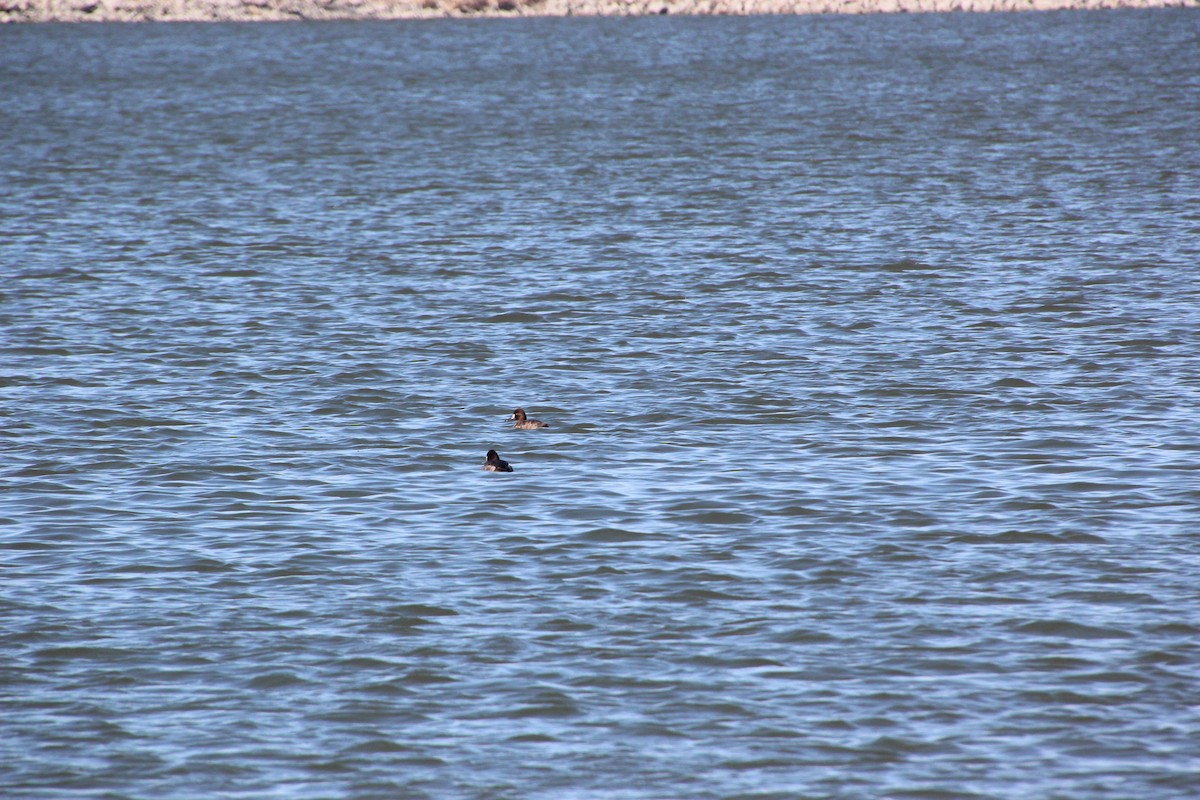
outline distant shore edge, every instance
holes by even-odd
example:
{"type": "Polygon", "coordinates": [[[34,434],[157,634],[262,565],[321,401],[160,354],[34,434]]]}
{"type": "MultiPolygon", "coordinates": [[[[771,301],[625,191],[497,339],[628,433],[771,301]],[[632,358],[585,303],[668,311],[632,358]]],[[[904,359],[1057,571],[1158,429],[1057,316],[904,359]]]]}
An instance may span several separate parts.
{"type": "Polygon", "coordinates": [[[695,15],[775,15],[951,12],[995,12],[1110,9],[1121,8],[1200,8],[1200,0],[0,0],[0,23],[73,22],[114,22],[344,20],[497,17],[695,15]]]}

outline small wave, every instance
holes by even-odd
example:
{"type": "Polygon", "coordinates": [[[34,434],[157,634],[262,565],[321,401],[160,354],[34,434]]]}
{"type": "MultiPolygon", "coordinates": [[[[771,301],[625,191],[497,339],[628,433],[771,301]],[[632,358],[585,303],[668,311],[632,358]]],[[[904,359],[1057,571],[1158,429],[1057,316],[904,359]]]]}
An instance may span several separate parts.
{"type": "Polygon", "coordinates": [[[485,318],[482,322],[496,324],[530,324],[541,323],[547,321],[543,315],[526,312],[506,312],[485,318]]]}
{"type": "Polygon", "coordinates": [[[39,660],[52,661],[88,661],[111,662],[126,662],[136,659],[139,654],[135,651],[119,647],[97,646],[63,646],[59,647],[49,647],[34,651],[33,656],[39,660]]]}
{"type": "Polygon", "coordinates": [[[1107,639],[1122,639],[1133,638],[1133,634],[1127,631],[1110,627],[1092,626],[1065,620],[1038,620],[1018,624],[1013,627],[1014,631],[1022,634],[1084,640],[1107,639]]]}
{"type": "Polygon", "coordinates": [[[577,538],[583,541],[602,543],[621,543],[645,541],[651,539],[662,538],[657,536],[638,532],[615,528],[597,528],[579,534],[577,538]]]}
{"type": "Polygon", "coordinates": [[[247,684],[250,688],[258,690],[273,689],[302,685],[309,682],[291,672],[283,671],[276,671],[254,677],[247,684]]]}

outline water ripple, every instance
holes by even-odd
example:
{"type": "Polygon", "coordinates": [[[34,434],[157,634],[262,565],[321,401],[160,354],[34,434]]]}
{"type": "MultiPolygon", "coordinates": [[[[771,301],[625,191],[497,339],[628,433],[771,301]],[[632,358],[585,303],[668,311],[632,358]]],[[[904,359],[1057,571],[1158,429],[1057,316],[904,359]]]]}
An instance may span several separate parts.
{"type": "Polygon", "coordinates": [[[1194,19],[1186,9],[1144,13],[781,19],[551,20],[485,24],[14,29],[0,109],[13,123],[2,165],[0,403],[7,459],[0,468],[1,786],[15,797],[254,795],[485,798],[1195,796],[1195,605],[1200,301],[1195,284],[1197,182],[1194,19]],[[503,421],[519,405],[552,427],[518,432],[503,421]],[[514,464],[512,475],[481,470],[489,448],[514,464]]]}

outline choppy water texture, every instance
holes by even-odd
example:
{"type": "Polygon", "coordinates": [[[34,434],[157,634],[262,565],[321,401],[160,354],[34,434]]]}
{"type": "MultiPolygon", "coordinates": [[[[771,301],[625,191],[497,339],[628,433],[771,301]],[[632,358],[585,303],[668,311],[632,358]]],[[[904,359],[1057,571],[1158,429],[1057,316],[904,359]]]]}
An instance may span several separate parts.
{"type": "Polygon", "coordinates": [[[1200,13],[1165,11],[986,16],[11,28],[0,31],[2,358],[0,785],[10,798],[1038,798],[1195,798],[1200,790],[1198,695],[1200,294],[1200,13]],[[552,427],[514,432],[502,420],[519,405],[552,427]],[[481,471],[489,447],[514,464],[512,475],[481,471]]]}

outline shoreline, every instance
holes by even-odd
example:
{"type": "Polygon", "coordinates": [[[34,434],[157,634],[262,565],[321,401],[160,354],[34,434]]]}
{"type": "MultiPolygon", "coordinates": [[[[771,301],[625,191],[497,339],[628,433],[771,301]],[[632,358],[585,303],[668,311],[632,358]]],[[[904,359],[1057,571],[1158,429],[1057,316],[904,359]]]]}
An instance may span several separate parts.
{"type": "Polygon", "coordinates": [[[1166,8],[1200,8],[1200,0],[0,0],[0,24],[60,22],[231,22],[323,20],[372,20],[586,16],[708,15],[786,15],[827,14],[993,12],[1166,8]]]}

